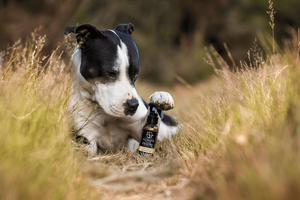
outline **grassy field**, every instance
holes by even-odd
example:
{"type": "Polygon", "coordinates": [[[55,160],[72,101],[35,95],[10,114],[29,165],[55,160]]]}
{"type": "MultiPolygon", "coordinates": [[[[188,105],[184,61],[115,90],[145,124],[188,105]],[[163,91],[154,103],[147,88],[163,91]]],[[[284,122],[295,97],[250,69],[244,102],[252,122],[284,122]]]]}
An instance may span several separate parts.
{"type": "Polygon", "coordinates": [[[300,70],[299,52],[300,50],[299,31],[293,31],[293,40],[287,41],[282,49],[277,48],[271,37],[260,36],[259,40],[265,53],[257,49],[256,42],[249,52],[249,64],[242,62],[238,64],[233,63],[227,64],[220,58],[212,47],[208,47],[206,62],[214,68],[216,75],[206,82],[191,86],[178,76],[179,83],[172,89],[155,87],[143,82],[137,82],[137,91],[146,99],[154,92],[160,90],[168,91],[174,96],[176,107],[170,114],[177,116],[181,126],[180,132],[170,141],[159,142],[155,156],[148,158],[139,158],[135,152],[131,153],[125,150],[117,152],[103,152],[93,156],[85,151],[83,145],[72,142],[71,129],[68,119],[67,106],[71,82],[69,71],[70,66],[62,61],[59,48],[46,58],[40,53],[46,37],[37,37],[35,33],[25,42],[17,42],[5,52],[6,59],[0,73],[0,199],[175,199],[295,199],[300,198],[300,70]]]}

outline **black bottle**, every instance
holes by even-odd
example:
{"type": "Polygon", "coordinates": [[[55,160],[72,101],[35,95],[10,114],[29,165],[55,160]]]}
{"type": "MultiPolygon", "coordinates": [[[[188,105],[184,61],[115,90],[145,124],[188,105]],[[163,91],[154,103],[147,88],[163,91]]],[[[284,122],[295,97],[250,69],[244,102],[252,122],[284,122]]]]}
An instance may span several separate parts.
{"type": "Polygon", "coordinates": [[[157,140],[159,128],[158,127],[158,119],[159,121],[158,113],[162,119],[163,117],[163,113],[162,111],[155,108],[154,105],[150,104],[149,106],[150,108],[150,112],[147,119],[146,123],[142,130],[142,132],[140,144],[138,150],[138,154],[143,155],[153,155],[155,150],[155,145],[157,140]]]}

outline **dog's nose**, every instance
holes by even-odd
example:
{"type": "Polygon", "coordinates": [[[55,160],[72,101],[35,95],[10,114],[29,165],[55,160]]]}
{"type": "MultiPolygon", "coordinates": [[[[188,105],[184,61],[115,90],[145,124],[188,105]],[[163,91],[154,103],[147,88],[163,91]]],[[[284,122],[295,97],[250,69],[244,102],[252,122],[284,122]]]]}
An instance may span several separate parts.
{"type": "Polygon", "coordinates": [[[135,112],[137,109],[139,105],[139,103],[137,99],[136,98],[132,98],[132,99],[126,101],[128,107],[130,111],[131,112],[135,112]]]}

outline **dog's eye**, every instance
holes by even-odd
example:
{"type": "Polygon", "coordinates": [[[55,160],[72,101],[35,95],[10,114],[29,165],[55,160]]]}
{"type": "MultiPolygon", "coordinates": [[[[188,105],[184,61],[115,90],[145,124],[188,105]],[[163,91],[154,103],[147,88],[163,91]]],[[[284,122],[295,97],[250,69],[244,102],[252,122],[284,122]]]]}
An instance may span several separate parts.
{"type": "Polygon", "coordinates": [[[111,71],[106,71],[106,74],[109,78],[114,79],[116,78],[117,74],[117,72],[111,71]]]}

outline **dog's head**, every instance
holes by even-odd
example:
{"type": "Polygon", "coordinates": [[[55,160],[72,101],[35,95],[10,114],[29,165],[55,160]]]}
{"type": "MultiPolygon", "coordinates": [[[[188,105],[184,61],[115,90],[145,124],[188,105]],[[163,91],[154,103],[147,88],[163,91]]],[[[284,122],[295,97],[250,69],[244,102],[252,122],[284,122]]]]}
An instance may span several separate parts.
{"type": "Polygon", "coordinates": [[[135,82],[138,76],[140,68],[139,63],[139,56],[137,48],[131,36],[134,29],[133,24],[121,24],[116,27],[115,30],[109,30],[101,31],[89,24],[84,24],[76,26],[70,26],[66,28],[65,34],[71,33],[75,33],[81,53],[81,60],[78,72],[90,85],[92,89],[94,98],[101,107],[102,107],[106,114],[117,117],[122,117],[134,115],[139,105],[138,96],[135,87],[135,82]]]}

